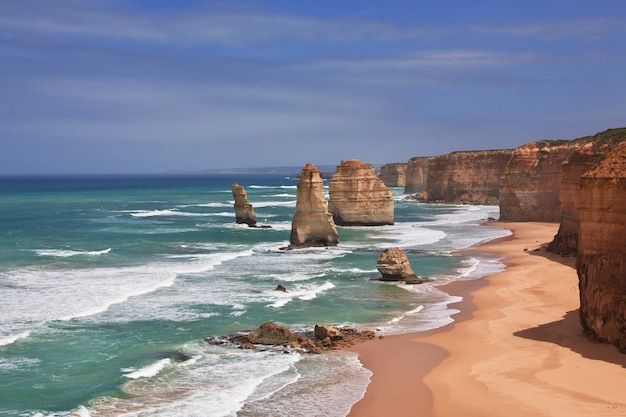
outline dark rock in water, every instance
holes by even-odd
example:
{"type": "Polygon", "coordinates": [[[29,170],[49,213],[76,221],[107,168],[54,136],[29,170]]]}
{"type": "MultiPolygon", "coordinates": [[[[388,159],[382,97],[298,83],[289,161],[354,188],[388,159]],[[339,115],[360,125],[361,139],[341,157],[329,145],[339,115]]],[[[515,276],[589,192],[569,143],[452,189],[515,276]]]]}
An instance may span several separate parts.
{"type": "Polygon", "coordinates": [[[383,281],[403,281],[410,284],[419,284],[423,282],[412,270],[405,252],[395,246],[382,252],[377,262],[377,270],[381,273],[383,281]]]}
{"type": "MultiPolygon", "coordinates": [[[[289,347],[297,352],[304,353],[320,353],[324,351],[344,348],[365,340],[371,339],[375,337],[374,331],[360,331],[350,328],[340,328],[324,325],[316,325],[313,333],[297,334],[284,327],[275,324],[271,322],[267,322],[262,325],[248,334],[230,336],[227,340],[237,345],[242,349],[254,349],[255,344],[289,347]],[[317,342],[312,340],[313,336],[317,338],[317,342]]],[[[209,343],[219,342],[221,339],[213,338],[209,338],[205,340],[209,343]]]]}
{"type": "Polygon", "coordinates": [[[337,328],[325,325],[317,325],[316,323],[314,330],[315,337],[320,340],[324,340],[328,338],[332,341],[343,340],[344,336],[342,332],[337,328]]]}
{"type": "Polygon", "coordinates": [[[249,341],[254,344],[279,345],[287,345],[291,342],[298,340],[298,336],[285,327],[277,325],[272,322],[266,322],[258,328],[251,332],[248,336],[249,341]]]}
{"type": "Polygon", "coordinates": [[[287,292],[287,290],[284,286],[279,284],[275,289],[275,291],[287,292]]]}

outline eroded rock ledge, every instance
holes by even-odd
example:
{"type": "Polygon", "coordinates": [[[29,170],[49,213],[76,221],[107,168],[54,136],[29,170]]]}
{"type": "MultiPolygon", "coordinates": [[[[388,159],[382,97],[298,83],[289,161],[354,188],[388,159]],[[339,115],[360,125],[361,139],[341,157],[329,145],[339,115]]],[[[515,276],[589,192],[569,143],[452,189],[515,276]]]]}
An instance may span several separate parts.
{"type": "MultiPolygon", "coordinates": [[[[281,346],[298,353],[320,353],[324,351],[342,349],[375,337],[375,332],[366,330],[362,331],[344,327],[339,328],[326,325],[317,324],[312,331],[301,333],[295,333],[287,328],[271,322],[266,322],[248,334],[238,334],[229,336],[225,339],[243,349],[255,349],[257,345],[274,346],[281,346]]],[[[220,344],[224,343],[223,339],[206,339],[207,343],[220,344]]]]}

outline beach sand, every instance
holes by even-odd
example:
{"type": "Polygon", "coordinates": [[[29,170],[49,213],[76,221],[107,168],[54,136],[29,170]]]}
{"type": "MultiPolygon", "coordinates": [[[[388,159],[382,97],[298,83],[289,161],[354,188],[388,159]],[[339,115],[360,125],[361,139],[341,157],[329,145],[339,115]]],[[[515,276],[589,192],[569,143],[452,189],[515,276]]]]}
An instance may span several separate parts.
{"type": "Polygon", "coordinates": [[[451,284],[442,288],[450,294],[463,296],[463,302],[450,305],[461,312],[454,316],[454,323],[432,331],[379,338],[353,347],[364,366],[373,372],[372,380],[363,399],[353,406],[349,417],[391,416],[432,417],[545,416],[626,416],[626,354],[621,354],[614,346],[594,343],[583,334],[578,317],[578,281],[574,265],[576,258],[565,258],[545,252],[544,247],[558,231],[558,223],[492,223],[511,230],[513,235],[478,247],[476,251],[501,253],[507,266],[506,271],[482,279],[451,284]]]}

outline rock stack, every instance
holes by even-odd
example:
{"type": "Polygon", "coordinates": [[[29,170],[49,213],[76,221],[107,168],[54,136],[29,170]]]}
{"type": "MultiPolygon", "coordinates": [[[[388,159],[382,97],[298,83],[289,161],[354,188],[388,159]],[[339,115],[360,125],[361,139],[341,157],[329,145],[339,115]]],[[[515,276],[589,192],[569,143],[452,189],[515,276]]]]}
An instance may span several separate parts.
{"type": "Polygon", "coordinates": [[[423,280],[416,276],[411,267],[405,252],[395,246],[382,252],[377,262],[377,270],[381,273],[383,281],[403,281],[409,284],[419,284],[423,282],[423,280]]]}
{"type": "Polygon", "coordinates": [[[292,227],[290,239],[290,248],[298,248],[316,246],[333,246],[338,244],[338,235],[332,215],[328,212],[326,200],[324,199],[323,186],[323,181],[320,176],[320,172],[318,168],[311,164],[307,164],[302,170],[297,187],[297,194],[296,211],[292,223],[292,227]]]}
{"type": "Polygon", "coordinates": [[[335,224],[345,226],[367,226],[388,225],[394,223],[394,204],[391,191],[374,172],[370,165],[364,164],[357,160],[350,160],[341,162],[329,183],[329,191],[330,197],[328,208],[334,217],[335,224]]]}
{"type": "Polygon", "coordinates": [[[234,199],[234,206],[236,218],[236,223],[241,224],[246,224],[251,227],[256,227],[256,216],[252,205],[248,203],[247,198],[247,193],[244,188],[244,187],[236,183],[232,184],[232,192],[234,199]]]}
{"type": "Polygon", "coordinates": [[[580,317],[583,328],[597,340],[614,344],[622,351],[626,353],[626,184],[626,141],[614,148],[596,168],[584,174],[581,180],[578,215],[579,231],[577,269],[580,293],[580,317]]]}

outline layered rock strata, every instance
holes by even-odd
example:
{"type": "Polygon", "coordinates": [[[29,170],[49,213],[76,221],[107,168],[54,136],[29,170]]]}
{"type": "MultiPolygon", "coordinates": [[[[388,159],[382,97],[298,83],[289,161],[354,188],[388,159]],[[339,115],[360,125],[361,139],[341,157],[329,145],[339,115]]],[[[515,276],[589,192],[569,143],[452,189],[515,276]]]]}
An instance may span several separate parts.
{"type": "Polygon", "coordinates": [[[475,151],[455,152],[434,158],[430,161],[426,186],[427,201],[436,202],[472,204],[484,204],[497,205],[499,200],[500,179],[509,161],[513,155],[514,150],[492,150],[488,151],[475,151]]]}
{"type": "Polygon", "coordinates": [[[407,163],[392,163],[383,165],[380,169],[379,177],[387,187],[405,187],[406,183],[406,178],[405,174],[407,166],[407,163]]]}
{"type": "Polygon", "coordinates": [[[329,191],[330,197],[328,208],[333,217],[336,224],[344,226],[367,226],[388,225],[394,223],[394,204],[391,191],[375,174],[371,166],[356,160],[350,160],[341,162],[329,184],[329,191]]]}
{"type": "Polygon", "coordinates": [[[232,183],[232,194],[234,198],[234,206],[236,219],[236,223],[241,224],[246,224],[251,227],[256,227],[256,216],[252,205],[248,203],[247,198],[247,193],[244,188],[244,187],[236,183],[232,183]]]}
{"type": "Polygon", "coordinates": [[[626,164],[626,143],[622,143],[614,148],[596,168],[583,175],[581,182],[578,213],[579,225],[578,255],[576,267],[579,279],[580,299],[580,318],[583,329],[598,340],[614,344],[622,351],[626,353],[626,164]]]}
{"type": "Polygon", "coordinates": [[[423,280],[417,277],[411,267],[406,253],[396,246],[383,251],[379,257],[377,264],[377,270],[381,273],[383,281],[403,281],[410,284],[419,284],[423,282],[423,280]]]}
{"type": "Polygon", "coordinates": [[[329,213],[323,190],[323,181],[320,176],[320,172],[318,168],[311,164],[307,164],[302,170],[297,186],[297,193],[296,210],[292,222],[292,228],[290,238],[290,248],[298,248],[316,246],[333,246],[338,244],[338,234],[333,219],[333,215],[329,213]]]}
{"type": "Polygon", "coordinates": [[[409,159],[405,172],[405,187],[404,194],[418,193],[422,193],[426,192],[429,166],[430,161],[434,158],[431,157],[414,157],[409,159]]]}
{"type": "Polygon", "coordinates": [[[561,221],[559,230],[553,241],[548,246],[548,251],[565,255],[572,255],[577,254],[579,221],[578,212],[581,178],[585,172],[589,171],[597,166],[614,146],[626,140],[626,128],[618,128],[601,132],[591,137],[579,139],[580,145],[567,161],[562,164],[562,177],[559,200],[560,200],[561,221]]]}
{"type": "Polygon", "coordinates": [[[561,217],[560,194],[562,178],[562,164],[569,159],[574,152],[585,141],[577,140],[572,141],[566,140],[541,140],[524,145],[516,149],[514,154],[507,166],[501,182],[499,203],[500,209],[500,221],[520,221],[559,222],[561,217]]]}

